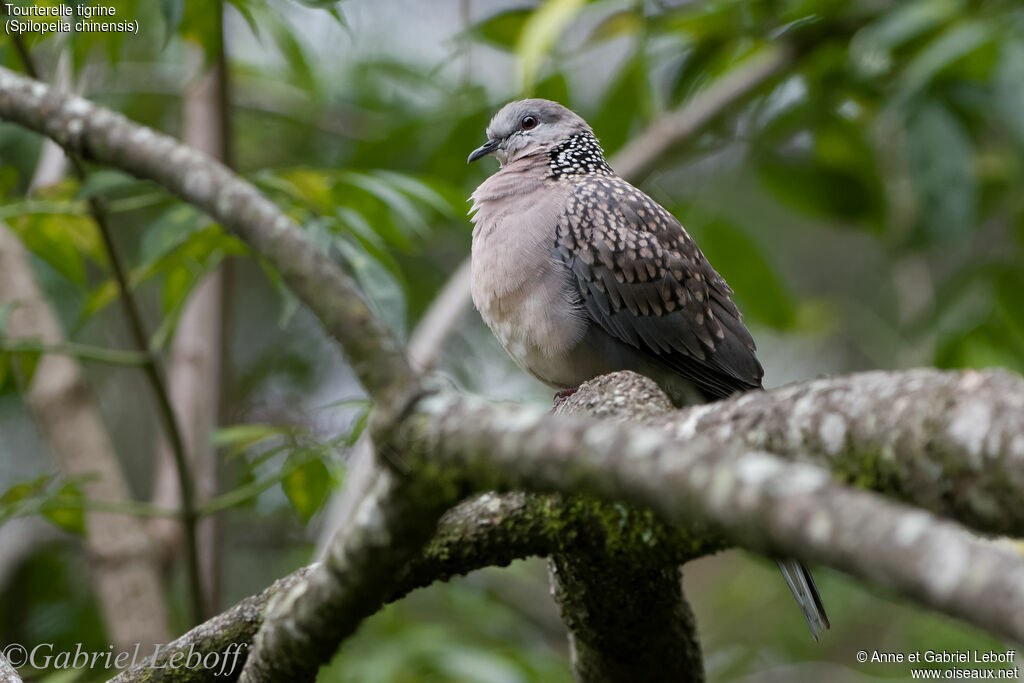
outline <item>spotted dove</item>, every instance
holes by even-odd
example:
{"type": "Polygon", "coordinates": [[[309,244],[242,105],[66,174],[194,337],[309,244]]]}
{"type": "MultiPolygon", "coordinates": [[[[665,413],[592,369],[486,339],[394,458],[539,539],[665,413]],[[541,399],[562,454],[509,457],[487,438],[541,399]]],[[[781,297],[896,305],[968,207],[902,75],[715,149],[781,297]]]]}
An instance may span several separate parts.
{"type": "MultiPolygon", "coordinates": [[[[579,116],[554,101],[529,99],[506,104],[489,122],[486,143],[469,155],[469,162],[494,154],[502,167],[473,192],[472,297],[484,320],[518,365],[533,376],[564,393],[597,376],[619,370],[632,370],[654,379],[678,405],[713,400],[762,387],[763,370],[755,354],[755,345],[731,297],[732,291],[677,220],[662,206],[615,174],[590,126],[579,116]]],[[[829,623],[809,570],[797,560],[780,560],[778,564],[815,638],[829,623]]]]}

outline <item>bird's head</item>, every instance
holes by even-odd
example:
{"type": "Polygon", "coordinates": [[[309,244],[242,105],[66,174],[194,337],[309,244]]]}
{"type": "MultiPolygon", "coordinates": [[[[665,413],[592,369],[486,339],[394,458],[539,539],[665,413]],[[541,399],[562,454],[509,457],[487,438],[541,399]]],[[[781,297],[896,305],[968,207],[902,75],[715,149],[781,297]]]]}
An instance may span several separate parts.
{"type": "Polygon", "coordinates": [[[555,102],[543,99],[526,99],[508,103],[494,115],[486,130],[488,141],[469,155],[468,164],[493,153],[503,166],[524,157],[548,152],[574,135],[581,133],[593,134],[587,123],[574,112],[555,102]]]}

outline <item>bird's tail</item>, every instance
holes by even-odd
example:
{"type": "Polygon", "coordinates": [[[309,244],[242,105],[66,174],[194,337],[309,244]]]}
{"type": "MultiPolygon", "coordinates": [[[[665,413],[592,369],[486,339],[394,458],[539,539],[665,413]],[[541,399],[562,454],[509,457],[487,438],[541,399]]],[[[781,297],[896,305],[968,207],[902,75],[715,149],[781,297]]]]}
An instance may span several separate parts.
{"type": "Polygon", "coordinates": [[[817,643],[821,631],[831,627],[819,594],[809,569],[801,562],[797,560],[777,560],[778,567],[797,602],[802,612],[814,639],[817,643]]]}

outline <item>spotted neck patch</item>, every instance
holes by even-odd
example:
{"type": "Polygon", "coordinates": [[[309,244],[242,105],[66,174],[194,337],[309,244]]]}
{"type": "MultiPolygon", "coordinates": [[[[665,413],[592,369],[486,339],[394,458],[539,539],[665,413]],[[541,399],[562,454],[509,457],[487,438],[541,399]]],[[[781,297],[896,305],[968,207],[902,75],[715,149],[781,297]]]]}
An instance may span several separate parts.
{"type": "Polygon", "coordinates": [[[597,139],[591,132],[581,132],[573,135],[564,142],[553,148],[549,154],[549,165],[553,178],[557,179],[565,176],[594,174],[605,175],[613,175],[612,170],[605,160],[603,151],[597,139]]]}

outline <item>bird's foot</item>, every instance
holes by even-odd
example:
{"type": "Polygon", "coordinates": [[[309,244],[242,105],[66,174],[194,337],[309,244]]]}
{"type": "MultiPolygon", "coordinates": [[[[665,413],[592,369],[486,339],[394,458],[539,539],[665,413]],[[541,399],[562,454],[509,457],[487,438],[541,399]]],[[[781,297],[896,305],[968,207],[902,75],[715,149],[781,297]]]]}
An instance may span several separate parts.
{"type": "Polygon", "coordinates": [[[552,415],[562,403],[571,396],[578,391],[579,387],[573,387],[575,388],[561,390],[556,393],[553,398],[553,405],[551,411],[552,415]]]}

